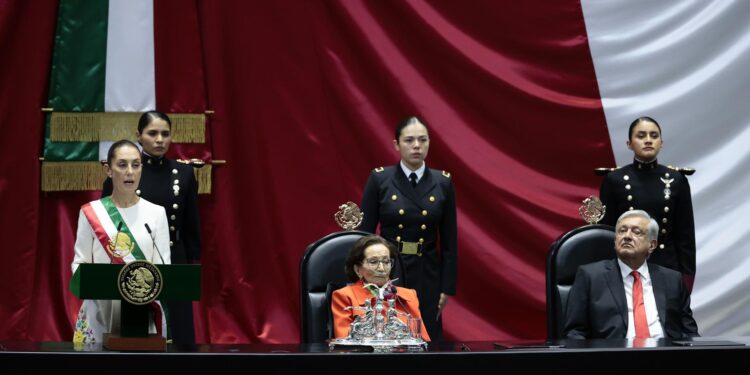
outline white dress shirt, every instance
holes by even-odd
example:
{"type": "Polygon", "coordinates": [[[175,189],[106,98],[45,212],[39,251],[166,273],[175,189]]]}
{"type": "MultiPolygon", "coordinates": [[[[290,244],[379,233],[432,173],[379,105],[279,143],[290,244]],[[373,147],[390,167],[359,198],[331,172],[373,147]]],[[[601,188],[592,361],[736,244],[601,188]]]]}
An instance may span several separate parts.
{"type": "Polygon", "coordinates": [[[400,165],[402,170],[408,179],[411,173],[416,173],[417,177],[417,183],[420,181],[425,172],[426,168],[426,163],[423,162],[422,166],[416,170],[414,171],[413,171],[406,166],[403,161],[400,161],[400,165]]]}
{"type": "Polygon", "coordinates": [[[635,271],[640,272],[643,292],[644,303],[650,336],[652,338],[661,338],[665,336],[660,321],[653,291],[652,281],[648,269],[647,262],[644,262],[638,270],[633,270],[627,265],[619,259],[618,260],[623,281],[628,309],[628,328],[626,336],[627,339],[635,338],[636,334],[634,324],[633,297],[633,289],[634,279],[630,272],[635,271]]]}

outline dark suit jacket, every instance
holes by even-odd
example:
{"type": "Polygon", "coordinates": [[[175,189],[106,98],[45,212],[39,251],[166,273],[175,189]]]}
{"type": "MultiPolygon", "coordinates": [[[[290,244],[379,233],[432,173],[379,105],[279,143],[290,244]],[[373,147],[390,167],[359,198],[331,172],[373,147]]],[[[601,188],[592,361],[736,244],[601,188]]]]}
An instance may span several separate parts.
{"type": "MultiPolygon", "coordinates": [[[[568,298],[565,327],[564,332],[567,338],[593,339],[600,338],[625,338],[627,333],[628,311],[623,281],[617,259],[611,259],[580,266],[568,298]]],[[[679,272],[653,264],[648,264],[654,295],[659,317],[666,338],[681,338],[698,336],[698,329],[690,307],[690,297],[679,272]]]]}

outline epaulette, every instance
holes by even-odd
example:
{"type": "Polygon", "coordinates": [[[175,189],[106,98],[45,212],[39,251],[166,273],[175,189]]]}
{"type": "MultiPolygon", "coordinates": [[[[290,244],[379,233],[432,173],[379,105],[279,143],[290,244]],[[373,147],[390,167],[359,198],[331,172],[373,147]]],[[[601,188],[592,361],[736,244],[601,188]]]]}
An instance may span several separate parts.
{"type": "Polygon", "coordinates": [[[611,172],[616,170],[620,168],[621,167],[616,167],[612,168],[595,168],[594,171],[595,175],[600,176],[604,176],[611,172]]]}
{"type": "Polygon", "coordinates": [[[676,167],[671,165],[667,165],[667,168],[669,168],[676,171],[682,173],[683,175],[690,176],[692,175],[697,171],[693,168],[686,168],[676,167]]]}
{"type": "Polygon", "coordinates": [[[384,167],[380,166],[382,167],[378,167],[373,170],[374,172],[379,173],[384,171],[384,167]]]}
{"type": "Polygon", "coordinates": [[[184,164],[189,165],[195,168],[202,168],[206,164],[203,160],[193,158],[195,159],[184,159],[186,160],[180,159],[176,159],[177,162],[180,163],[184,164]]]}
{"type": "Polygon", "coordinates": [[[447,178],[450,178],[450,173],[444,170],[443,169],[442,174],[443,176],[447,178]]]}

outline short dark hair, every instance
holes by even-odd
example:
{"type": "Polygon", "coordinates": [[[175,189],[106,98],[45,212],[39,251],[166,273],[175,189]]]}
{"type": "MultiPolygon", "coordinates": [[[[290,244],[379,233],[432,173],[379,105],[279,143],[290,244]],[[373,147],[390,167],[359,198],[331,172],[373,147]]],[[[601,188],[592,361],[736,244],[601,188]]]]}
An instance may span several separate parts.
{"type": "Polygon", "coordinates": [[[630,124],[629,129],[629,134],[628,138],[629,142],[632,138],[633,128],[642,122],[651,122],[655,124],[659,130],[660,135],[662,132],[661,128],[657,121],[650,117],[646,116],[643,116],[636,119],[630,124]]]}
{"type": "MultiPolygon", "coordinates": [[[[354,282],[360,279],[359,278],[354,269],[354,265],[362,266],[364,261],[366,249],[373,245],[381,244],[387,247],[389,251],[389,256],[394,262],[398,255],[396,248],[393,244],[381,236],[372,234],[362,237],[356,242],[346,258],[344,270],[349,280],[354,282]]],[[[395,267],[392,267],[389,277],[391,277],[395,267]]]]}
{"type": "Polygon", "coordinates": [[[107,156],[107,164],[111,167],[114,156],[117,149],[127,146],[130,146],[134,148],[140,152],[140,150],[136,145],[136,144],[131,141],[123,139],[116,142],[111,145],[108,151],[107,156]]]}
{"type": "Polygon", "coordinates": [[[143,132],[143,129],[152,123],[155,119],[159,119],[163,120],[168,123],[168,124],[171,131],[172,124],[171,119],[164,113],[157,111],[148,111],[143,113],[139,119],[138,124],[137,130],[139,134],[143,132]]]}
{"type": "Polygon", "coordinates": [[[404,119],[399,122],[395,131],[395,140],[398,142],[401,134],[404,128],[410,125],[415,124],[422,124],[429,132],[429,129],[425,121],[420,118],[416,116],[411,116],[404,119]]]}

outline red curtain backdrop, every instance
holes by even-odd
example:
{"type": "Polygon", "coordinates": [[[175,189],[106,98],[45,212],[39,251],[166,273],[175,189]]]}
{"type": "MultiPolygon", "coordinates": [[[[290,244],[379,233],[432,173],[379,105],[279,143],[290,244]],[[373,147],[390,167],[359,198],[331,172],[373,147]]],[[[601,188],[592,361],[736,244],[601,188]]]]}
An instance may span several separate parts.
{"type": "MultiPolygon", "coordinates": [[[[457,1],[205,1],[185,2],[155,0],[157,102],[163,111],[214,109],[209,128],[213,158],[229,162],[214,168],[213,195],[201,197],[203,233],[203,296],[196,315],[199,341],[217,343],[291,343],[299,341],[298,265],[307,244],[338,229],[332,218],[339,204],[359,200],[370,169],[399,161],[391,143],[396,122],[412,113],[424,117],[430,126],[431,146],[427,166],[451,171],[458,199],[459,265],[458,293],[445,310],[445,328],[448,339],[477,340],[545,337],[544,265],[549,244],[559,235],[582,224],[576,213],[583,197],[597,192],[599,179],[591,173],[594,167],[614,165],[579,2],[457,1]]],[[[99,193],[40,193],[39,182],[43,116],[58,3],[0,0],[0,235],[4,269],[0,277],[5,292],[0,296],[0,340],[70,340],[78,301],[67,291],[78,207],[99,193]]]]}

